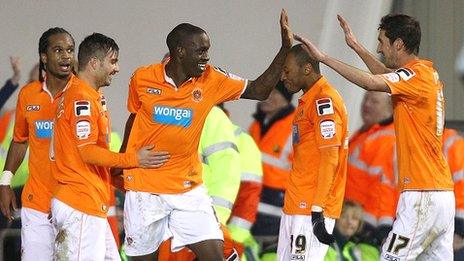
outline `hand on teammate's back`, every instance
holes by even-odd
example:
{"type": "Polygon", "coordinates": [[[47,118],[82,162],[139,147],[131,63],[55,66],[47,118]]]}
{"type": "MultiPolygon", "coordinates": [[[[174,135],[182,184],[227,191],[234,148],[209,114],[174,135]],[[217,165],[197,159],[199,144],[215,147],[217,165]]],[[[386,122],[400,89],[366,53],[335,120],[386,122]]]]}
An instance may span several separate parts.
{"type": "Polygon", "coordinates": [[[148,145],[143,147],[137,152],[138,166],[138,167],[143,168],[158,168],[162,166],[166,162],[169,160],[170,156],[169,152],[165,151],[153,151],[154,145],[148,145]]]}

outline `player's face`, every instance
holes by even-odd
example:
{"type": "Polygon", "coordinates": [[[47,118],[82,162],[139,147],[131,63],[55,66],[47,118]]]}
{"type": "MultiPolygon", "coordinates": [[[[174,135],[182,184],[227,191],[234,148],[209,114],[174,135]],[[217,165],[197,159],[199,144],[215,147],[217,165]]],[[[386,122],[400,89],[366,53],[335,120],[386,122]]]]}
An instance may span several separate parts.
{"type": "Polygon", "coordinates": [[[359,211],[356,210],[358,209],[352,208],[347,208],[347,209],[343,211],[342,215],[336,223],[336,228],[340,233],[342,235],[348,238],[349,238],[355,234],[359,227],[361,223],[361,215],[359,211]]]}
{"type": "Polygon", "coordinates": [[[385,36],[385,30],[380,29],[382,30],[379,30],[378,40],[377,53],[381,54],[384,58],[384,62],[385,66],[392,69],[396,69],[397,67],[397,52],[395,48],[394,47],[393,43],[390,43],[390,39],[385,36]]]}
{"type": "Polygon", "coordinates": [[[364,97],[362,102],[361,109],[361,113],[362,119],[364,124],[369,125],[375,124],[382,120],[391,113],[391,105],[390,98],[387,93],[379,92],[367,92],[364,97]]]}
{"type": "Polygon", "coordinates": [[[303,74],[304,69],[300,66],[298,64],[295,58],[294,54],[291,53],[287,55],[283,69],[281,79],[284,83],[285,86],[290,93],[295,93],[306,87],[305,85],[304,87],[305,82],[304,81],[304,72],[303,74]]]}
{"type": "Polygon", "coordinates": [[[268,98],[260,103],[260,109],[265,113],[272,113],[276,112],[285,107],[289,104],[288,103],[284,96],[278,91],[274,89],[275,90],[272,90],[268,98]]]}
{"type": "Polygon", "coordinates": [[[188,76],[193,77],[198,77],[204,72],[206,68],[206,64],[208,63],[209,59],[208,51],[210,47],[210,40],[207,34],[203,33],[192,35],[190,39],[186,41],[183,47],[186,54],[183,56],[182,63],[183,69],[188,76]]]}
{"type": "Polygon", "coordinates": [[[49,42],[48,48],[44,54],[41,54],[41,59],[45,66],[48,75],[54,77],[62,79],[66,79],[71,75],[74,62],[74,42],[70,35],[66,33],[51,35],[48,40],[49,42]]]}
{"type": "Polygon", "coordinates": [[[110,50],[104,58],[100,63],[99,68],[97,73],[99,82],[99,87],[108,86],[111,84],[112,79],[115,74],[119,72],[118,57],[118,51],[116,51],[110,50]]]}

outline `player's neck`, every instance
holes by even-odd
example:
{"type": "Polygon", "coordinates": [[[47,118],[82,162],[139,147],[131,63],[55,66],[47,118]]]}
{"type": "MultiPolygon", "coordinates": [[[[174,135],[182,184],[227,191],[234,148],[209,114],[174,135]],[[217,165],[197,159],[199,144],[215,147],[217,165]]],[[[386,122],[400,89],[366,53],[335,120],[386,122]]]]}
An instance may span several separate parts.
{"type": "Polygon", "coordinates": [[[172,79],[176,85],[176,87],[179,87],[190,78],[183,70],[180,64],[175,63],[175,61],[171,60],[165,66],[166,75],[172,79]]]}
{"type": "Polygon", "coordinates": [[[302,89],[304,93],[305,93],[311,89],[312,87],[322,76],[321,74],[317,74],[315,73],[308,76],[307,75],[306,85],[305,85],[306,87],[302,89]]]}
{"type": "Polygon", "coordinates": [[[419,57],[417,55],[413,54],[405,54],[398,57],[398,68],[400,68],[409,63],[416,60],[419,60],[419,57]]]}
{"type": "Polygon", "coordinates": [[[85,82],[88,85],[97,91],[98,91],[100,87],[98,85],[96,82],[95,77],[94,77],[89,73],[85,71],[79,71],[77,77],[78,75],[78,78],[85,82]]]}
{"type": "Polygon", "coordinates": [[[48,90],[49,90],[53,97],[58,93],[63,90],[66,86],[71,77],[71,75],[69,75],[69,77],[63,79],[52,76],[50,75],[52,74],[47,74],[48,76],[46,79],[46,85],[48,90]]]}

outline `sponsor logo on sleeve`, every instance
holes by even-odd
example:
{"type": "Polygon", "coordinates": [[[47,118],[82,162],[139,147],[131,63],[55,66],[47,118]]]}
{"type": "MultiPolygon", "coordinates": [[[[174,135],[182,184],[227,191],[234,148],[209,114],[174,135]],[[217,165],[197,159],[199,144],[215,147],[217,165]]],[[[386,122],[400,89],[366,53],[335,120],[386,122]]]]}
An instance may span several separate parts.
{"type": "Polygon", "coordinates": [[[214,69],[227,77],[232,78],[230,79],[236,80],[245,81],[245,79],[241,77],[226,71],[226,70],[223,69],[218,67],[213,67],[214,69]]]}
{"type": "Polygon", "coordinates": [[[90,135],[91,131],[91,127],[90,122],[85,120],[81,120],[76,123],[76,134],[78,139],[80,140],[87,139],[90,135]]]}
{"type": "Polygon", "coordinates": [[[74,106],[75,116],[90,116],[90,102],[85,100],[79,100],[81,101],[76,101],[74,102],[74,106]]]}
{"type": "Polygon", "coordinates": [[[39,111],[40,109],[40,105],[27,105],[26,107],[26,111],[39,111]]]}
{"type": "Polygon", "coordinates": [[[50,139],[52,135],[53,125],[53,121],[45,120],[39,120],[34,122],[35,130],[36,137],[39,138],[50,139]]]}
{"type": "Polygon", "coordinates": [[[413,77],[415,76],[415,72],[412,70],[408,68],[401,68],[395,71],[399,76],[402,80],[407,81],[413,77]]]}
{"type": "Polygon", "coordinates": [[[323,139],[330,139],[334,137],[336,132],[336,128],[335,123],[333,120],[325,120],[321,122],[320,123],[320,131],[323,139]]]}
{"type": "Polygon", "coordinates": [[[332,102],[331,98],[323,98],[316,100],[316,102],[317,112],[319,116],[328,115],[334,114],[334,111],[332,102]]]}
{"type": "Polygon", "coordinates": [[[389,73],[381,75],[384,77],[384,78],[390,82],[395,83],[400,81],[400,75],[394,72],[393,73],[389,73]]]}
{"type": "Polygon", "coordinates": [[[153,113],[153,121],[161,124],[181,126],[181,127],[188,128],[191,124],[193,116],[193,110],[185,108],[180,108],[165,106],[154,106],[153,113]]]}

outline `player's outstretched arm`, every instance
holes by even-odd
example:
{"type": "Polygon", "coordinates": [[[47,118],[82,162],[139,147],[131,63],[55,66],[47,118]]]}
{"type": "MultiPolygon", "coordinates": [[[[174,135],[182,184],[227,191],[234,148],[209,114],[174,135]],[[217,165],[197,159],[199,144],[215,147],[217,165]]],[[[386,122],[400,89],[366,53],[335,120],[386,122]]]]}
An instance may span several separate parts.
{"type": "Polygon", "coordinates": [[[132,168],[136,167],[143,168],[159,168],[170,158],[170,154],[165,151],[152,151],[155,145],[148,145],[141,148],[135,153],[116,153],[101,147],[95,144],[90,144],[79,147],[79,153],[84,162],[94,165],[115,168],[132,168]]]}
{"type": "Polygon", "coordinates": [[[334,70],[346,79],[351,82],[357,85],[366,90],[371,91],[379,91],[391,93],[391,91],[380,75],[374,75],[344,63],[334,58],[319,50],[312,42],[305,38],[297,34],[294,34],[294,39],[304,44],[310,56],[312,56],[315,60],[325,64],[334,70]]]}
{"type": "Polygon", "coordinates": [[[285,61],[286,56],[288,52],[292,46],[293,42],[293,35],[290,26],[289,27],[287,12],[283,9],[280,15],[280,21],[281,35],[282,45],[279,51],[266,71],[253,81],[249,81],[245,91],[241,97],[246,99],[261,100],[267,99],[270,93],[277,83],[281,76],[282,69],[285,61]]]}
{"type": "Polygon", "coordinates": [[[346,44],[357,53],[357,54],[363,61],[369,69],[371,73],[376,74],[390,73],[392,70],[386,67],[382,62],[378,60],[376,56],[367,50],[363,45],[359,43],[346,20],[340,15],[337,15],[337,18],[340,24],[340,26],[343,30],[345,37],[346,44]]]}

